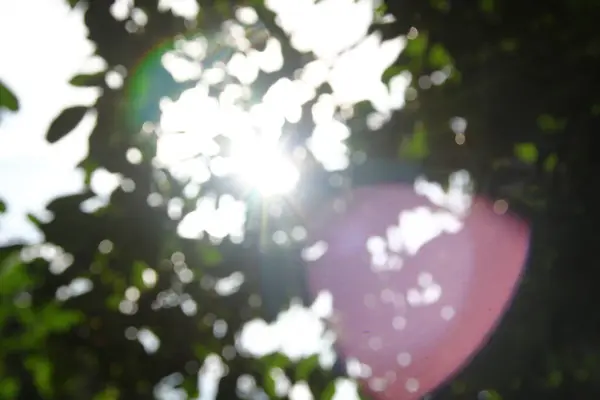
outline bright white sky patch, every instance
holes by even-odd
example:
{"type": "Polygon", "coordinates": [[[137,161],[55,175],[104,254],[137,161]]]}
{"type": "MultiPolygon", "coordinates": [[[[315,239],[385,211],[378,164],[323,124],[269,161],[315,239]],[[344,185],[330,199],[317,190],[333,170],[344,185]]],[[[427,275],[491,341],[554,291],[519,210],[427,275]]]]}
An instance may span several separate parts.
{"type": "Polygon", "coordinates": [[[19,239],[29,242],[38,242],[42,239],[41,234],[26,218],[26,214],[30,213],[43,218],[46,204],[57,196],[75,193],[83,189],[83,174],[74,167],[88,154],[87,140],[95,121],[93,113],[89,114],[72,133],[53,145],[46,143],[44,136],[50,123],[64,108],[79,104],[92,104],[98,94],[96,89],[71,88],[68,82],[84,65],[94,49],[92,43],[85,39],[88,29],[84,26],[82,9],[71,11],[66,2],[59,0],[21,0],[0,2],[0,37],[14,37],[18,34],[18,39],[0,41],[0,52],[3,56],[0,65],[0,77],[16,93],[22,106],[18,113],[5,113],[0,128],[0,196],[8,204],[8,213],[0,218],[0,244],[19,239]],[[24,24],[37,29],[23,29],[24,24]]]}

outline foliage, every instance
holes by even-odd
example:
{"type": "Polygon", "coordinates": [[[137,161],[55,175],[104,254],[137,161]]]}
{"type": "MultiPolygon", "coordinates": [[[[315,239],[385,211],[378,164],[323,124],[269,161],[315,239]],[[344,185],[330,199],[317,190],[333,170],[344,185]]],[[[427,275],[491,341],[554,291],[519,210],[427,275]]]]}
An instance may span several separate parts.
{"type": "MultiPolygon", "coordinates": [[[[600,64],[600,38],[596,32],[597,3],[581,1],[526,3],[513,0],[484,0],[459,6],[449,1],[387,1],[377,12],[394,14],[395,22],[374,27],[386,37],[409,34],[407,48],[382,78],[385,82],[406,70],[414,77],[406,106],[374,133],[355,128],[351,145],[383,160],[410,159],[438,178],[462,167],[473,173],[480,193],[509,200],[534,225],[529,266],[513,305],[487,345],[454,380],[440,389],[435,398],[466,398],[499,399],[544,398],[548,399],[591,398],[600,390],[600,343],[597,337],[600,321],[591,311],[599,272],[594,267],[596,228],[591,221],[597,206],[591,163],[598,125],[598,93],[593,90],[600,64]],[[450,121],[457,116],[469,121],[465,132],[454,132],[450,121]],[[467,138],[463,145],[457,145],[459,133],[467,138]]],[[[123,92],[110,90],[102,74],[74,76],[71,85],[100,87],[104,92],[94,107],[99,118],[90,139],[90,154],[82,164],[88,177],[99,167],[130,178],[135,184],[135,192],[117,188],[108,205],[92,213],[81,212],[80,204],[92,196],[91,192],[58,199],[48,206],[55,219],[39,225],[48,241],[74,256],[73,264],[60,275],[49,272],[51,261],[40,256],[24,262],[20,246],[3,249],[0,255],[0,399],[149,399],[155,383],[177,371],[185,376],[180,386],[193,392],[196,371],[209,354],[222,354],[235,341],[234,334],[247,320],[264,312],[248,300],[262,291],[256,266],[261,255],[257,250],[182,239],[176,234],[176,222],[166,217],[166,206],[151,207],[147,196],[158,191],[157,174],[151,163],[156,147],[140,140],[122,117],[123,92]],[[153,310],[155,298],[170,291],[189,296],[197,301],[197,315],[187,317],[178,306],[153,310]],[[226,297],[218,296],[209,283],[238,271],[244,272],[247,281],[238,292],[226,297]],[[160,338],[160,350],[148,355],[139,343],[128,339],[124,333],[129,327],[149,329],[160,338]],[[81,276],[93,281],[93,291],[59,302],[54,293],[81,276]],[[127,288],[138,288],[137,312],[126,316],[120,310],[127,288]],[[184,254],[184,264],[193,268],[193,280],[184,282],[175,272],[174,254],[184,254]],[[144,160],[139,164],[128,163],[123,155],[129,147],[144,145],[144,160]],[[229,328],[225,337],[216,340],[210,326],[215,319],[225,319],[229,328]],[[145,270],[157,274],[156,284],[148,285],[143,278],[145,270]],[[112,251],[99,251],[102,241],[110,241],[112,251]]],[[[110,2],[90,1],[85,19],[98,52],[110,65],[131,68],[156,43],[192,29],[182,19],[156,10],[155,1],[136,1],[152,21],[143,34],[129,34],[109,13],[110,2]]],[[[227,361],[229,372],[221,381],[219,399],[237,399],[235,383],[240,374],[252,374],[271,397],[276,397],[270,370],[280,368],[296,381],[308,381],[317,399],[331,398],[335,373],[321,370],[314,356],[294,364],[280,354],[256,360],[239,356],[227,361]]],[[[50,143],[62,139],[82,120],[89,107],[77,106],[63,111],[54,121],[45,136],[50,143]]],[[[233,2],[203,2],[197,23],[208,31],[233,13],[233,2]]],[[[272,34],[280,36],[291,71],[303,56],[295,52],[260,2],[255,3],[272,34]]],[[[18,110],[17,98],[0,82],[0,109],[18,110]]],[[[164,192],[181,193],[182,185],[162,170],[164,192]]],[[[355,117],[358,125],[371,110],[368,106],[355,117]]],[[[265,83],[274,76],[260,76],[265,83]]]]}
{"type": "Polygon", "coordinates": [[[75,128],[81,121],[88,110],[87,107],[79,106],[75,107],[72,107],[65,110],[58,116],[54,119],[48,130],[46,137],[48,142],[53,143],[59,140],[75,128]]]}
{"type": "Polygon", "coordinates": [[[0,80],[0,109],[5,108],[12,111],[17,111],[19,107],[19,103],[17,98],[0,80]]]}

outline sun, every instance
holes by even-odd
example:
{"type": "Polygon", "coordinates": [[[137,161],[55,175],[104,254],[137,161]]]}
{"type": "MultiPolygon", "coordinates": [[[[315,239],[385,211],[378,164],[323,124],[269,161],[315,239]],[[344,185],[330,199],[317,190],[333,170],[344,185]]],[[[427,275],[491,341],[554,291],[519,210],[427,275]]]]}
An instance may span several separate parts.
{"type": "Polygon", "coordinates": [[[239,178],[241,183],[256,191],[263,197],[281,196],[290,194],[296,187],[300,177],[300,173],[296,165],[287,157],[282,152],[276,142],[255,137],[253,141],[233,142],[234,148],[230,159],[234,167],[234,174],[239,178]]]}

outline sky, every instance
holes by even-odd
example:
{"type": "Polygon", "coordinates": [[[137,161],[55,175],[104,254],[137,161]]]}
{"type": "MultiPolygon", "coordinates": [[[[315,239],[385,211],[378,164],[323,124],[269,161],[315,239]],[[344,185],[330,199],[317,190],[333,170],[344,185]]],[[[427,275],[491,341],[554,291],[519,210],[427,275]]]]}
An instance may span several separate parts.
{"type": "Polygon", "coordinates": [[[94,123],[94,115],[88,115],[76,129],[62,140],[52,145],[45,141],[44,136],[51,121],[66,107],[79,104],[92,104],[97,96],[96,89],[74,88],[67,82],[79,72],[94,65],[89,61],[95,46],[85,38],[87,33],[81,9],[71,10],[65,2],[60,0],[1,0],[0,6],[0,52],[2,59],[0,66],[0,78],[19,98],[21,108],[16,114],[4,110],[0,131],[0,197],[7,205],[7,213],[0,217],[0,245],[16,241],[37,242],[42,239],[40,232],[26,218],[28,212],[43,220],[49,217],[45,207],[51,199],[62,195],[75,193],[83,189],[83,175],[73,167],[87,155],[87,140],[94,123]]]}

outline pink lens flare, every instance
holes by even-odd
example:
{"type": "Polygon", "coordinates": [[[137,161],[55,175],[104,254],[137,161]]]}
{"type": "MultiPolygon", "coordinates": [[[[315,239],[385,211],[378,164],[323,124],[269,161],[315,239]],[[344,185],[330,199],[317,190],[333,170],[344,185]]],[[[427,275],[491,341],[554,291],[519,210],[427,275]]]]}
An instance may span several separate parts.
{"type": "Polygon", "coordinates": [[[425,197],[417,195],[412,186],[399,184],[383,184],[355,189],[343,212],[326,209],[317,220],[321,224],[310,232],[312,241],[327,245],[324,253],[307,261],[308,280],[311,293],[316,296],[320,291],[329,291],[333,297],[334,316],[332,324],[338,335],[338,349],[345,359],[364,366],[360,372],[355,366],[354,373],[359,374],[366,390],[377,400],[409,400],[418,399],[435,389],[466,363],[484,343],[509,304],[525,264],[529,239],[529,226],[516,217],[494,210],[494,203],[482,197],[473,197],[470,213],[460,218],[434,205],[425,197]]]}

